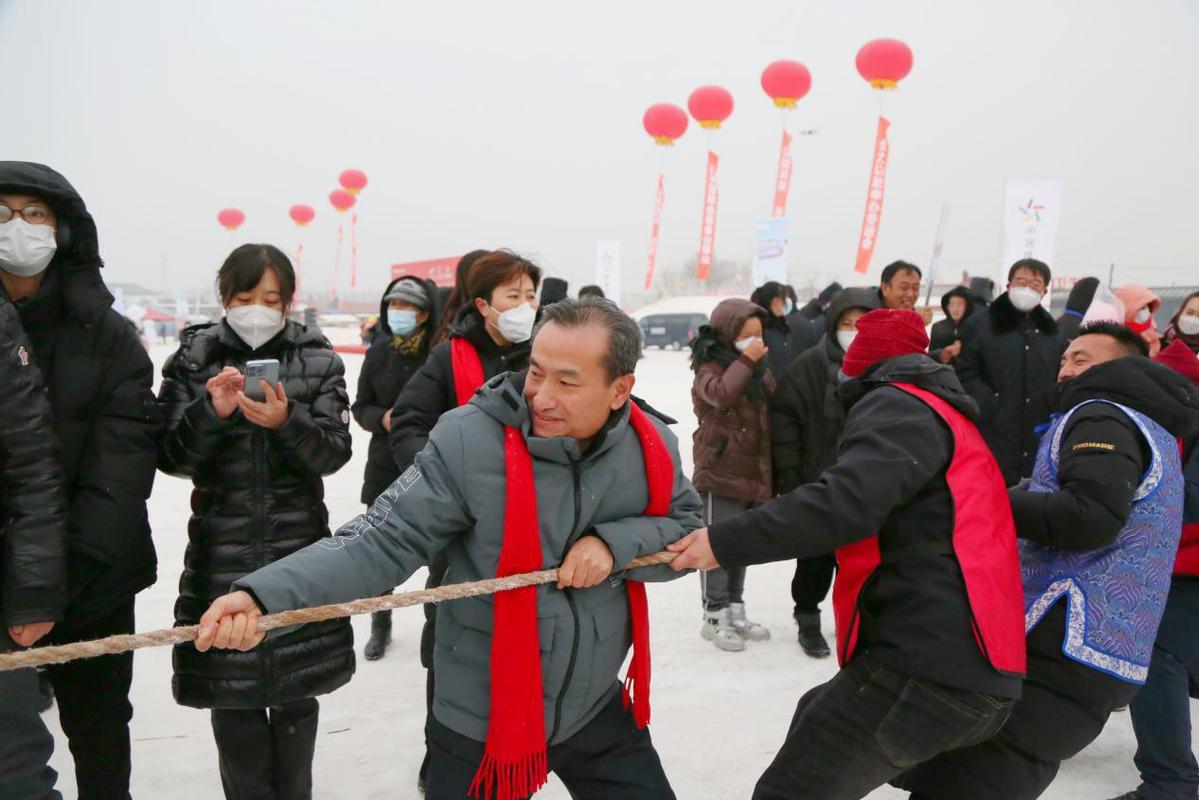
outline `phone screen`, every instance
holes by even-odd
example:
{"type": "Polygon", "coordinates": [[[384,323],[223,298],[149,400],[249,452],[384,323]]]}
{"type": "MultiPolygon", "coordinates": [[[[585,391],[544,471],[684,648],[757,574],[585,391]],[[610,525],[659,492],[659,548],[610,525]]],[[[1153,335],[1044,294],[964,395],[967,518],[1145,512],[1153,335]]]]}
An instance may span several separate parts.
{"type": "Polygon", "coordinates": [[[270,386],[275,387],[279,381],[279,361],[275,359],[247,360],[245,367],[245,382],[244,393],[249,398],[261,402],[265,401],[265,395],[259,381],[265,380],[270,386]]]}

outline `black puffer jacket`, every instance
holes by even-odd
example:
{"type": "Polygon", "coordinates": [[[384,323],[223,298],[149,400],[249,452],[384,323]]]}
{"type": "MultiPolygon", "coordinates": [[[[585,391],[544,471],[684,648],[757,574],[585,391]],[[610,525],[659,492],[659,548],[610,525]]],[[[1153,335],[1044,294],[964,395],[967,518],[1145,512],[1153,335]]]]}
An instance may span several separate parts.
{"type": "Polygon", "coordinates": [[[793,313],[787,317],[776,317],[768,311],[764,326],[763,339],[768,349],[768,359],[771,371],[776,375],[782,374],[797,358],[816,344],[819,337],[809,322],[793,313]]]}
{"type": "Polygon", "coordinates": [[[974,397],[980,408],[979,429],[995,457],[1009,486],[1031,474],[1037,447],[1036,427],[1048,420],[1061,357],[1067,345],[1050,314],[1039,305],[1031,313],[1020,313],[1004,292],[984,313],[978,313],[965,322],[961,330],[963,345],[961,354],[954,364],[964,389],[974,397]]]}
{"type": "MultiPolygon", "coordinates": [[[[401,470],[406,469],[426,444],[429,433],[443,413],[458,406],[452,366],[450,344],[448,340],[434,347],[425,363],[407,383],[393,407],[392,426],[388,439],[396,464],[401,470]]],[[[501,348],[486,330],[484,320],[473,304],[469,303],[460,309],[451,327],[450,339],[465,337],[477,349],[486,381],[505,371],[520,371],[527,367],[531,345],[529,341],[501,348]]]]}
{"type": "MultiPolygon", "coordinates": [[[[334,473],[350,459],[349,409],[342,362],[320,332],[289,321],[284,331],[252,353],[224,321],[185,329],[179,350],[165,363],[159,399],[169,428],[162,447],[161,466],[166,473],[193,478],[192,515],[188,528],[189,542],[175,610],[177,625],[195,624],[214,598],[229,591],[232,581],[330,534],[322,477],[334,473]],[[249,358],[277,358],[290,407],[288,420],[279,430],[266,430],[247,421],[238,411],[224,421],[216,415],[204,384],[227,365],[242,369],[249,358]]],[[[173,690],[179,704],[203,708],[263,708],[329,692],[346,683],[354,672],[353,639],[347,619],[310,624],[270,641],[250,652],[222,651],[197,652],[190,644],[175,647],[173,690]]]]}
{"type": "MultiPolygon", "coordinates": [[[[420,343],[396,341],[387,321],[387,301],[382,299],[374,342],[367,351],[360,373],[352,413],[360,426],[372,434],[364,476],[361,501],[368,505],[401,474],[388,444],[388,432],[381,422],[386,413],[391,411],[403,388],[428,358],[431,340],[437,327],[437,318],[433,313],[415,335],[421,335],[420,343]]],[[[436,285],[431,281],[424,281],[429,298],[436,299],[436,285]]],[[[390,283],[384,293],[384,297],[404,276],[400,276],[390,283]]]]}
{"type": "Polygon", "coordinates": [[[771,401],[770,425],[775,488],[776,493],[785,493],[804,483],[814,481],[835,461],[837,442],[845,416],[843,404],[837,394],[837,376],[845,353],[836,338],[836,325],[845,312],[854,308],[872,310],[878,307],[877,291],[872,288],[849,288],[839,293],[827,308],[825,333],[820,342],[797,359],[780,380],[771,401]]]}
{"type": "Polygon", "coordinates": [[[60,246],[37,293],[14,304],[32,346],[32,358],[46,381],[61,457],[61,474],[68,502],[68,578],[71,598],[64,619],[77,628],[107,615],[156,580],[156,558],[145,504],[153,487],[162,419],[152,392],[153,365],[131,324],[112,308],[113,298],[101,279],[96,227],[79,195],[63,176],[43,165],[0,161],[0,191],[33,194],[46,200],[58,216],[60,239],[65,226],[70,240],[60,246]]]}
{"type": "Polygon", "coordinates": [[[66,542],[66,508],[50,408],[40,372],[31,360],[30,346],[21,327],[16,310],[6,299],[0,299],[0,522],[0,627],[61,620],[67,601],[66,542]]]}

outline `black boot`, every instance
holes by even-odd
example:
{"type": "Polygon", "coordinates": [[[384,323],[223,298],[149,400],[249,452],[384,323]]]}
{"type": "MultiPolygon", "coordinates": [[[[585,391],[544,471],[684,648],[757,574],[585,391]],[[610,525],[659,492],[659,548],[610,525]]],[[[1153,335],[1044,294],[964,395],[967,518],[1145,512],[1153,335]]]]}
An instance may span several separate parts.
{"type": "Polygon", "coordinates": [[[391,631],[392,623],[390,610],[372,612],[371,635],[364,649],[364,655],[366,659],[371,661],[381,659],[391,641],[391,631]]]}
{"type": "Polygon", "coordinates": [[[819,613],[798,613],[794,614],[798,627],[798,641],[805,654],[813,658],[825,658],[829,656],[831,651],[827,642],[821,631],[821,623],[819,613]]]}

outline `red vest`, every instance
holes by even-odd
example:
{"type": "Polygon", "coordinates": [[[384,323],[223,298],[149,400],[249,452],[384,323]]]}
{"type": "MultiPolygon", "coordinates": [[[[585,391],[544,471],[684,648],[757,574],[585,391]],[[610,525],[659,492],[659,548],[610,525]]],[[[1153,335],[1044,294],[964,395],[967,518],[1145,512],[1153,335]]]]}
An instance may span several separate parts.
{"type": "MultiPolygon", "coordinates": [[[[1173,570],[1173,575],[1199,576],[1199,524],[1183,524],[1179,546],[1173,570]]],[[[1179,452],[1185,465],[1190,454],[1183,453],[1183,441],[1179,439],[1179,452]]]]}
{"type": "MultiPolygon", "coordinates": [[[[968,597],[976,642],[993,667],[1002,672],[1023,674],[1027,668],[1022,589],[1014,524],[1004,481],[992,454],[974,425],[944,400],[911,384],[890,384],[927,404],[951,429],[954,447],[946,478],[954,506],[953,551],[961,568],[968,597]]],[[[882,563],[877,535],[836,550],[838,569],[833,595],[839,663],[843,666],[850,661],[856,645],[859,621],[858,608],[862,588],[882,563]]]]}

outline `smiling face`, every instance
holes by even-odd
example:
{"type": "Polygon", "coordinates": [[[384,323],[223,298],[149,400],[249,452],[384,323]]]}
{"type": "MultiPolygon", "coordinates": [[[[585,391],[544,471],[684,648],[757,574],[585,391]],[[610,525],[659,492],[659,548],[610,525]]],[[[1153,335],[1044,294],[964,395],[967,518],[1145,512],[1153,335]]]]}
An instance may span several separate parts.
{"type": "Polygon", "coordinates": [[[607,422],[611,413],[623,407],[632,391],[634,377],[630,374],[610,379],[604,365],[609,346],[609,333],[603,326],[593,324],[567,327],[551,322],[540,328],[533,342],[525,390],[534,435],[541,437],[568,437],[576,439],[584,449],[607,422]]]}
{"type": "Polygon", "coordinates": [[[1072,342],[1062,357],[1058,378],[1058,384],[1077,377],[1093,366],[1128,355],[1127,349],[1111,336],[1103,334],[1081,335],[1072,342]]]}
{"type": "Polygon", "coordinates": [[[900,269],[892,277],[891,282],[880,284],[885,308],[911,310],[915,308],[919,295],[921,278],[919,274],[912,270],[906,269],[900,269]]]}

